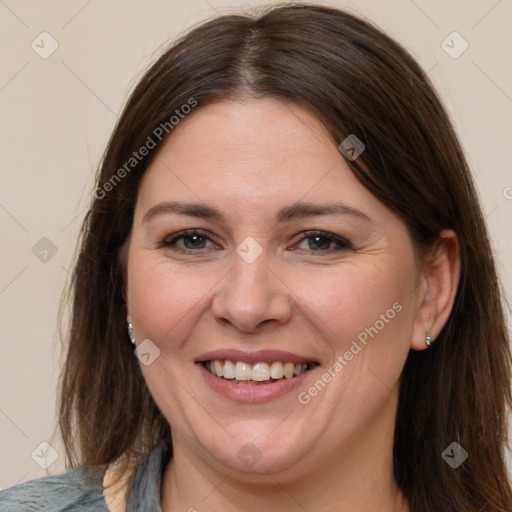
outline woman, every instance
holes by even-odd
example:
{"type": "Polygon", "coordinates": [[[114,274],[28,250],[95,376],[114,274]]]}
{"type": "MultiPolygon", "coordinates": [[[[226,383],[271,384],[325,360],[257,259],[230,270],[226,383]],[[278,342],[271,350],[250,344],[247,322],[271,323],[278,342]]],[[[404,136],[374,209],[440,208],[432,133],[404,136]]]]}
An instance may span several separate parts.
{"type": "Polygon", "coordinates": [[[61,384],[60,427],[73,471],[19,485],[0,494],[1,510],[176,510],[441,511],[511,511],[512,492],[504,460],[507,409],[510,405],[510,354],[496,273],[482,214],[462,150],[448,118],[427,77],[405,50],[370,24],[344,12],[320,6],[292,5],[272,9],[260,17],[224,16],[197,27],[169,49],[145,74],[130,98],[106,150],[91,207],[85,221],[73,285],[73,311],[68,353],[61,384]]]}

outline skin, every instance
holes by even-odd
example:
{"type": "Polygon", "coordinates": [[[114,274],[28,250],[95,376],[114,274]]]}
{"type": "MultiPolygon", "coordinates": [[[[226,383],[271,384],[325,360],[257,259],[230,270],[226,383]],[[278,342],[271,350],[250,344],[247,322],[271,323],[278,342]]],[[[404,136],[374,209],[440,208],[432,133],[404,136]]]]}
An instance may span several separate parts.
{"type": "MultiPolygon", "coordinates": [[[[133,323],[138,344],[148,338],[161,352],[150,366],[140,365],[154,398],[171,425],[174,457],[165,470],[162,486],[162,510],[228,511],[408,511],[408,505],[397,487],[392,474],[393,433],[400,375],[409,349],[425,350],[425,334],[428,330],[434,339],[445,323],[452,307],[459,274],[458,244],[452,231],[443,231],[427,257],[419,261],[404,222],[357,181],[344,158],[319,121],[303,107],[268,99],[222,102],[205,105],[179,123],[148,169],[139,188],[128,252],[127,275],[127,320],[133,323]],[[296,390],[263,404],[239,404],[218,394],[207,385],[194,360],[207,351],[226,348],[244,350],[275,349],[305,355],[321,365],[296,390]],[[306,391],[349,349],[353,340],[397,303],[402,307],[355,356],[306,405],[298,402],[298,393],[306,391]],[[274,213],[286,206],[305,201],[317,204],[338,201],[362,212],[368,221],[354,215],[325,215],[275,222],[274,213]],[[204,203],[224,212],[224,222],[165,212],[143,220],[148,210],[165,201],[204,203]],[[264,251],[249,264],[235,250],[247,236],[254,238],[264,251]],[[250,469],[236,455],[250,441],[262,456],[250,469]],[[161,242],[187,229],[200,229],[208,238],[182,239],[170,247],[161,242]],[[349,241],[343,246],[303,233],[319,229],[349,241]]],[[[110,509],[123,510],[119,500],[110,509]]]]}

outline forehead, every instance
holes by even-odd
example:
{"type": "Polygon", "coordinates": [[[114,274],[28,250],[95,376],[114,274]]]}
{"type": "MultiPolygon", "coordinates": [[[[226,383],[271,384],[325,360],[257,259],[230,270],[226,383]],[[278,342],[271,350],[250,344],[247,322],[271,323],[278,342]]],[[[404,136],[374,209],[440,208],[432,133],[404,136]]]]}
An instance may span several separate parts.
{"type": "Polygon", "coordinates": [[[309,202],[344,202],[355,208],[386,209],[354,176],[345,159],[319,120],[304,107],[269,99],[244,102],[225,101],[200,107],[177,125],[147,170],[140,187],[138,202],[147,208],[161,201],[186,200],[216,204],[219,209],[233,208],[259,214],[266,211],[276,211],[283,206],[303,199],[309,202]]]}

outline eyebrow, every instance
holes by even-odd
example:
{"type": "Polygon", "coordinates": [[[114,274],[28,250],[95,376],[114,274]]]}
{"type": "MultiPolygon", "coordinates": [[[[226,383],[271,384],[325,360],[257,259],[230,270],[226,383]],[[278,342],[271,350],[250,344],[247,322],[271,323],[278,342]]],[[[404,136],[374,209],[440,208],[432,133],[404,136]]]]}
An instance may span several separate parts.
{"type": "MultiPolygon", "coordinates": [[[[276,213],[275,220],[278,223],[315,216],[336,215],[352,216],[369,223],[372,223],[371,219],[363,212],[358,209],[342,203],[323,203],[319,204],[306,202],[285,206],[276,213]]],[[[170,202],[163,202],[156,205],[147,210],[143,216],[142,223],[146,223],[155,216],[166,214],[177,214],[200,218],[225,222],[226,216],[224,212],[215,208],[202,203],[188,203],[176,201],[170,202]]]]}

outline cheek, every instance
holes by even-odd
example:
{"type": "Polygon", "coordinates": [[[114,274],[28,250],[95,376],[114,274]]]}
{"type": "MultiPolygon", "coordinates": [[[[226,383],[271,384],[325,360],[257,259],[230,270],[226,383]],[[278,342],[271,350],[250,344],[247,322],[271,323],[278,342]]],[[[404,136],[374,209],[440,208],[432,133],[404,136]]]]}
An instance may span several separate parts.
{"type": "Polygon", "coordinates": [[[339,268],[335,275],[326,273],[301,291],[312,311],[308,318],[318,317],[329,333],[332,362],[328,368],[335,376],[329,384],[327,391],[317,406],[328,411],[324,414],[332,418],[333,426],[343,429],[353,422],[366,421],[387,401],[393,388],[398,384],[403,366],[409,352],[414,300],[410,285],[415,275],[414,264],[405,257],[400,261],[379,259],[367,260],[367,264],[347,265],[339,268]],[[346,420],[350,412],[352,420],[346,420]]]}
{"type": "Polygon", "coordinates": [[[331,364],[329,368],[336,376],[329,385],[330,389],[325,395],[324,406],[332,411],[340,411],[334,416],[346,420],[346,411],[351,411],[356,419],[363,415],[370,415],[379,408],[379,404],[385,402],[390,392],[398,383],[410,346],[410,335],[414,310],[410,284],[416,275],[413,262],[405,257],[401,260],[368,257],[364,264],[341,266],[335,274],[331,272],[318,277],[300,292],[314,314],[308,316],[320,318],[330,337],[331,364]]]}
{"type": "Polygon", "coordinates": [[[339,350],[344,349],[345,345],[358,337],[363,343],[365,338],[372,339],[377,333],[381,334],[393,332],[397,333],[402,323],[404,304],[410,293],[402,283],[410,282],[412,275],[412,268],[407,262],[398,264],[368,257],[365,262],[357,264],[348,263],[324,273],[317,273],[313,276],[294,280],[294,290],[304,303],[322,323],[339,350]]]}
{"type": "Polygon", "coordinates": [[[164,340],[172,333],[173,338],[187,321],[194,308],[199,306],[201,299],[212,285],[205,274],[173,266],[168,262],[149,253],[142,253],[136,254],[135,250],[129,264],[128,275],[129,301],[134,325],[139,335],[150,339],[162,349],[164,340]]]}

